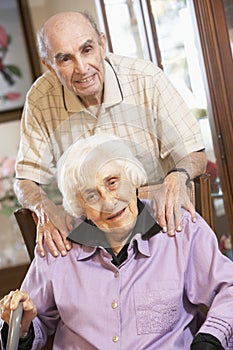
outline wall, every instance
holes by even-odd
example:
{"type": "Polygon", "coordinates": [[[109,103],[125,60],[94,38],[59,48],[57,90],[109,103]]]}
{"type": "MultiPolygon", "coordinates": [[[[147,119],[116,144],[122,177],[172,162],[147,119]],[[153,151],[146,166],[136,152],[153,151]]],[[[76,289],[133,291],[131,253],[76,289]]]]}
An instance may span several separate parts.
{"type": "MultiPolygon", "coordinates": [[[[1,251],[0,258],[0,269],[9,266],[27,263],[29,259],[18,228],[15,224],[14,217],[7,217],[0,213],[0,247],[1,251]]],[[[30,9],[34,33],[38,32],[37,31],[47,18],[58,12],[74,10],[81,10],[79,11],[87,10],[92,14],[97,22],[97,17],[95,7],[95,0],[65,0],[28,0],[28,4],[30,9]]],[[[19,143],[20,133],[20,119],[15,121],[0,123],[0,158],[8,156],[12,158],[16,156],[19,143]]]]}
{"type": "Polygon", "coordinates": [[[86,1],[80,0],[51,0],[50,1],[44,0],[28,0],[28,2],[30,9],[35,34],[42,24],[51,16],[58,12],[69,11],[82,11],[86,10],[90,12],[98,24],[98,21],[95,4],[95,0],[84,0],[86,1]]]}
{"type": "MultiPolygon", "coordinates": [[[[43,0],[28,0],[28,4],[30,9],[32,20],[33,28],[35,33],[40,27],[46,19],[57,12],[75,10],[88,10],[94,17],[97,22],[97,18],[95,4],[95,0],[65,0],[49,0],[51,1],[43,0]]],[[[0,157],[9,155],[10,156],[16,156],[19,139],[19,131],[20,121],[18,120],[12,122],[0,123],[0,157]]]]}
{"type": "Polygon", "coordinates": [[[19,141],[19,131],[20,121],[18,120],[16,121],[7,122],[3,123],[0,123],[0,157],[11,156],[12,156],[16,155],[18,147],[19,141]]]}

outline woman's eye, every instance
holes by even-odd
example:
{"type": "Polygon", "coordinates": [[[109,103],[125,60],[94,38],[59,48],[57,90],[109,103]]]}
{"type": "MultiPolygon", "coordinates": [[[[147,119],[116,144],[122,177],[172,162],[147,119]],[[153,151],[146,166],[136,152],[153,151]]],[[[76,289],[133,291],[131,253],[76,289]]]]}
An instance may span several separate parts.
{"type": "Polygon", "coordinates": [[[117,187],[118,181],[116,178],[112,178],[114,179],[110,179],[108,182],[108,187],[111,189],[115,189],[117,187]]]}
{"type": "Polygon", "coordinates": [[[98,201],[99,197],[98,193],[94,192],[93,193],[89,193],[89,194],[85,196],[85,201],[89,203],[92,203],[98,201]]]}

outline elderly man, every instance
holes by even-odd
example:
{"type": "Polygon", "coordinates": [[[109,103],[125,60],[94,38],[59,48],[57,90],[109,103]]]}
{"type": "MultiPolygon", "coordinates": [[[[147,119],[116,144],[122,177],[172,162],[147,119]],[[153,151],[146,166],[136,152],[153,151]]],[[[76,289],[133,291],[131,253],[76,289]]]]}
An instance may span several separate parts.
{"type": "Polygon", "coordinates": [[[54,257],[48,252],[44,258],[36,254],[20,291],[13,291],[0,301],[3,323],[1,332],[4,345],[6,340],[9,317],[9,311],[16,308],[20,300],[24,310],[21,327],[20,349],[39,349],[45,342],[48,335],[55,334],[53,349],[105,350],[113,349],[128,350],[212,350],[233,349],[233,297],[233,263],[218,250],[216,237],[204,220],[197,215],[197,222],[193,224],[190,213],[184,210],[182,220],[183,228],[180,234],[170,237],[162,232],[160,227],[150,214],[152,210],[150,201],[141,202],[136,195],[136,189],[147,181],[147,175],[141,164],[132,154],[126,142],[113,136],[100,134],[77,142],[66,151],[59,162],[58,173],[58,183],[64,199],[64,206],[71,215],[84,219],[69,236],[69,240],[73,242],[73,249],[65,256],[54,257]],[[199,307],[203,304],[208,307],[207,317],[203,319],[199,307]]]}
{"type": "Polygon", "coordinates": [[[67,148],[77,140],[101,132],[115,134],[130,141],[130,146],[134,155],[141,161],[148,174],[148,184],[161,184],[158,189],[159,193],[155,193],[155,209],[160,225],[171,235],[181,230],[181,206],[185,207],[191,214],[194,221],[196,216],[195,210],[187,193],[187,185],[191,179],[205,171],[206,161],[201,138],[197,122],[175,89],[161,70],[151,62],[110,54],[106,55],[106,39],[104,34],[99,32],[91,17],[81,12],[68,12],[57,14],[48,19],[38,34],[40,56],[48,71],[34,83],[27,96],[22,118],[21,137],[16,168],[16,177],[15,192],[21,204],[35,212],[38,218],[38,235],[37,240],[40,253],[44,254],[43,243],[44,239],[53,254],[58,255],[59,250],[63,256],[71,247],[66,238],[71,228],[69,219],[63,210],[55,205],[47,196],[40,185],[50,184],[56,172],[58,159],[67,148]]]}

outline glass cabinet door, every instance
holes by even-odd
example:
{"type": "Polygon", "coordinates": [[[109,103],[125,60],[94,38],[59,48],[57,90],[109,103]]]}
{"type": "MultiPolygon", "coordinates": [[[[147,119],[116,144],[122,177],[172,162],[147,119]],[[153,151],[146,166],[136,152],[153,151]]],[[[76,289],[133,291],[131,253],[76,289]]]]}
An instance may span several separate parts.
{"type": "MultiPolygon", "coordinates": [[[[201,44],[197,34],[197,28],[195,17],[199,15],[193,11],[192,0],[149,0],[144,2],[135,0],[116,1],[110,0],[101,0],[102,6],[105,10],[106,20],[108,27],[113,52],[127,55],[136,56],[140,58],[148,58],[148,52],[151,60],[155,61],[163,69],[182,96],[198,120],[203,137],[208,161],[207,171],[210,175],[211,179],[211,188],[215,230],[220,240],[223,233],[226,237],[230,237],[233,233],[231,232],[228,217],[226,213],[225,203],[228,203],[227,192],[223,193],[222,181],[225,181],[224,176],[220,176],[220,171],[222,168],[221,155],[219,156],[218,146],[216,142],[216,136],[218,141],[221,137],[221,133],[216,134],[212,114],[212,105],[209,97],[210,93],[206,78],[201,44]],[[131,51],[126,45],[134,39],[133,49],[136,45],[138,49],[131,51]],[[114,17],[118,10],[121,12],[120,22],[116,22],[116,17],[114,17]],[[144,33],[142,27],[146,28],[147,35],[143,42],[143,36],[139,33],[144,33]],[[154,44],[150,39],[151,32],[153,34],[154,44]],[[155,55],[152,54],[153,50],[157,52],[155,55]],[[131,37],[129,42],[127,38],[131,37]]],[[[232,0],[225,0],[224,2],[229,24],[229,39],[232,34],[232,0]]],[[[224,114],[219,117],[224,118],[224,114]]]]}
{"type": "Polygon", "coordinates": [[[231,0],[224,0],[223,2],[225,15],[226,17],[226,22],[228,30],[229,38],[229,42],[231,49],[232,55],[233,57],[233,1],[231,0]]]}

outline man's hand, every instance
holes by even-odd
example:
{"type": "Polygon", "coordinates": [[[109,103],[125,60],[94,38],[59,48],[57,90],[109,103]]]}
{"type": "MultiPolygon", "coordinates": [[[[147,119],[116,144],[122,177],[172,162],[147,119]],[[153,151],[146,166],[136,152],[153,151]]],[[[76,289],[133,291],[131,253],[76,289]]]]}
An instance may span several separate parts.
{"type": "Polygon", "coordinates": [[[43,244],[46,244],[53,255],[56,256],[60,253],[65,256],[71,248],[71,243],[66,238],[71,230],[73,230],[72,219],[65,211],[62,206],[58,206],[51,201],[47,196],[47,195],[39,185],[30,180],[20,179],[15,180],[14,188],[16,195],[22,207],[29,208],[34,214],[34,219],[37,225],[37,238],[38,250],[41,256],[45,255],[43,244]]]}
{"type": "Polygon", "coordinates": [[[153,187],[153,203],[154,214],[159,223],[163,230],[163,232],[167,232],[171,236],[175,235],[175,231],[182,231],[182,207],[189,211],[192,217],[192,221],[195,222],[196,220],[196,213],[195,208],[191,201],[190,190],[186,185],[187,176],[183,173],[173,172],[166,176],[163,184],[159,185],[153,187]]]}
{"type": "Polygon", "coordinates": [[[31,323],[34,318],[36,317],[37,313],[36,307],[32,301],[27,293],[23,291],[15,290],[16,291],[11,291],[10,293],[0,300],[0,304],[1,316],[2,320],[8,324],[9,324],[11,311],[16,310],[19,304],[19,302],[22,302],[23,312],[21,323],[20,332],[20,337],[22,337],[29,329],[31,323]]]}
{"type": "MultiPolygon", "coordinates": [[[[164,232],[168,232],[169,235],[174,235],[176,231],[182,231],[182,207],[189,211],[192,217],[194,223],[196,220],[196,214],[194,204],[194,200],[191,199],[194,192],[194,189],[187,187],[186,183],[187,179],[187,174],[184,172],[175,171],[166,176],[163,185],[154,186],[159,188],[154,193],[154,210],[157,219],[164,232]]],[[[206,155],[204,151],[192,152],[182,159],[176,164],[176,169],[185,169],[192,179],[205,172],[207,161],[206,155]]]]}
{"type": "Polygon", "coordinates": [[[42,208],[35,210],[38,222],[37,223],[37,237],[36,241],[38,246],[36,246],[41,256],[45,256],[44,248],[44,244],[46,244],[53,256],[58,256],[60,251],[62,256],[65,256],[72,246],[71,242],[69,242],[66,238],[71,230],[73,229],[73,218],[67,214],[62,206],[57,206],[51,202],[49,206],[47,201],[46,210],[42,208]]]}

